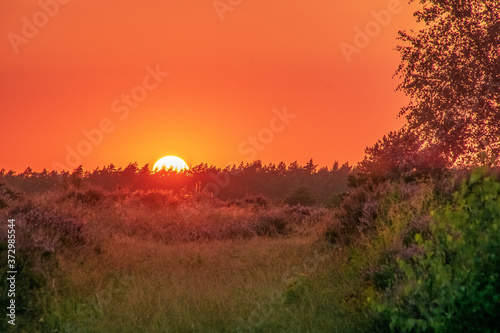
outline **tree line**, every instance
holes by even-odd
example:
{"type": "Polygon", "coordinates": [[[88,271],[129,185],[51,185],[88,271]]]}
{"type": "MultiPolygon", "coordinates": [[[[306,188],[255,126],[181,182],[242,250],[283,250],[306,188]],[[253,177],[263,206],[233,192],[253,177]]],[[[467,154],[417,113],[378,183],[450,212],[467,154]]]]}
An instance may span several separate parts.
{"type": "Polygon", "coordinates": [[[47,171],[35,172],[29,167],[23,172],[18,174],[14,171],[0,170],[0,180],[27,192],[59,189],[80,188],[91,186],[110,191],[119,190],[171,190],[177,194],[200,193],[210,197],[215,197],[226,200],[261,195],[272,200],[282,200],[295,196],[307,196],[305,203],[326,204],[334,198],[347,190],[349,176],[355,173],[355,169],[347,163],[341,164],[337,161],[330,167],[318,167],[311,158],[305,165],[301,165],[296,161],[287,165],[283,162],[264,164],[259,160],[249,163],[243,163],[222,168],[203,163],[179,172],[173,169],[164,169],[153,172],[149,164],[140,167],[137,162],[131,163],[125,167],[117,167],[112,164],[89,171],[84,170],[82,165],[72,171],[47,171]]]}

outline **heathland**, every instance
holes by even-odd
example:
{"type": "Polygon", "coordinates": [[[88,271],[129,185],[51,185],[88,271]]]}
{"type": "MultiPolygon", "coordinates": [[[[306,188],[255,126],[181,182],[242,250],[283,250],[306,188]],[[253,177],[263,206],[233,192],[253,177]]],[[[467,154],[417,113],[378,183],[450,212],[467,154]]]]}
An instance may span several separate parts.
{"type": "MultiPolygon", "coordinates": [[[[292,164],[279,173],[257,162],[232,173],[219,169],[200,178],[190,172],[179,174],[173,171],[152,174],[138,168],[93,170],[100,180],[79,168],[70,173],[37,173],[30,170],[18,175],[2,171],[0,180],[1,256],[2,267],[7,267],[7,219],[15,219],[17,280],[16,285],[16,329],[3,320],[1,324],[2,331],[39,332],[337,332],[435,331],[446,332],[471,331],[494,332],[500,330],[497,318],[500,308],[500,183],[495,169],[447,170],[425,174],[415,171],[385,178],[369,177],[347,166],[317,171],[311,161],[307,166],[292,164]],[[260,183],[245,181],[245,169],[272,184],[294,184],[281,195],[255,194],[260,183]],[[314,186],[318,178],[336,185],[327,198],[323,197],[324,186],[314,186]],[[217,197],[207,184],[217,178],[226,180],[217,197]],[[177,184],[181,177],[190,185],[168,190],[165,184],[177,184]],[[231,184],[240,188],[240,193],[226,194],[231,184]]],[[[2,309],[8,306],[7,286],[4,281],[1,301],[2,309]]],[[[6,270],[2,270],[2,280],[6,281],[6,270]]]]}

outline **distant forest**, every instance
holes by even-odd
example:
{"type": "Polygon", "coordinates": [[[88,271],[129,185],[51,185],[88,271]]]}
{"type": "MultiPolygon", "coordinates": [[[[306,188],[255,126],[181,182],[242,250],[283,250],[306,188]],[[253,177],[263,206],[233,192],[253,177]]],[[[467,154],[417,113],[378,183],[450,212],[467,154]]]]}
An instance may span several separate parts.
{"type": "Polygon", "coordinates": [[[180,172],[164,169],[153,173],[149,164],[139,167],[137,163],[130,163],[126,168],[116,168],[113,164],[87,172],[81,166],[70,172],[47,171],[35,172],[29,167],[22,173],[17,174],[12,170],[0,169],[0,181],[21,190],[25,193],[41,191],[74,188],[98,188],[109,191],[122,190],[136,191],[161,190],[170,190],[177,194],[189,194],[196,193],[225,200],[238,199],[254,196],[261,196],[276,202],[282,201],[291,204],[314,205],[335,205],[340,199],[341,195],[348,190],[348,179],[355,171],[348,163],[340,164],[336,161],[331,168],[326,167],[318,168],[311,158],[304,166],[295,161],[286,166],[285,162],[265,164],[258,160],[251,163],[229,166],[224,169],[202,163],[180,172]]]}

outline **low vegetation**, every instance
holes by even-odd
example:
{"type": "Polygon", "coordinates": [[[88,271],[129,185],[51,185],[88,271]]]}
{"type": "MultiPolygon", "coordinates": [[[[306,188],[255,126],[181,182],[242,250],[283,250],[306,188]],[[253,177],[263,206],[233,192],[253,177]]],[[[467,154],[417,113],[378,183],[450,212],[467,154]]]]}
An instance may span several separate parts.
{"type": "MultiPolygon", "coordinates": [[[[196,191],[179,193],[165,190],[130,190],[124,187],[111,191],[100,189],[83,181],[79,184],[31,193],[6,182],[1,185],[0,198],[4,204],[0,211],[1,219],[15,218],[18,254],[18,331],[33,332],[248,332],[289,331],[398,332],[498,332],[496,314],[500,312],[499,258],[500,248],[500,183],[493,170],[479,169],[473,172],[453,172],[453,176],[427,177],[409,181],[405,177],[381,182],[362,181],[338,197],[335,205],[294,204],[290,201],[272,201],[263,196],[250,196],[225,201],[196,191]]],[[[287,197],[296,200],[310,199],[308,189],[301,189],[287,197]]],[[[2,239],[2,262],[6,260],[6,240],[2,239]]],[[[8,299],[3,291],[0,306],[6,306],[8,299]]],[[[11,329],[5,322],[1,322],[2,332],[11,329]]]]}

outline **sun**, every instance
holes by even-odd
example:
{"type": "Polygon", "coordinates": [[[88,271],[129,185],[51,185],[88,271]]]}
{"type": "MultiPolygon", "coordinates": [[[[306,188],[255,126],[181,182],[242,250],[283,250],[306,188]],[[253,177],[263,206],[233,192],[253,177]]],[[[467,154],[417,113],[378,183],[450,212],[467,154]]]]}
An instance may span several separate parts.
{"type": "Polygon", "coordinates": [[[166,156],[161,158],[154,164],[153,171],[158,171],[162,169],[163,168],[169,169],[172,167],[174,170],[179,171],[186,169],[190,169],[189,168],[186,162],[180,158],[176,156],[166,156]]]}

